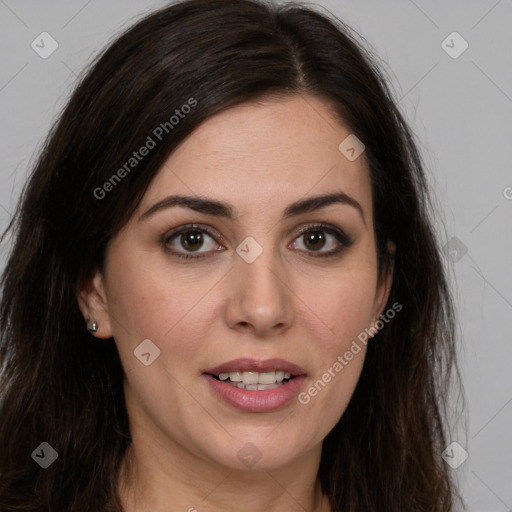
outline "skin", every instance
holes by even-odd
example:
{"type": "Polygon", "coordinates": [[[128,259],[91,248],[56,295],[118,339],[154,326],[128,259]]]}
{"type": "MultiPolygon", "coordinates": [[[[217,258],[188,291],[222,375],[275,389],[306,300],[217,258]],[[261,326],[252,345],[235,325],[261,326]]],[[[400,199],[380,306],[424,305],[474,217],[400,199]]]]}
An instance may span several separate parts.
{"type": "MultiPolygon", "coordinates": [[[[243,356],[257,359],[282,358],[304,367],[308,375],[301,391],[309,389],[349,349],[353,341],[383,313],[391,282],[391,271],[379,279],[372,216],[371,185],[364,155],[350,162],[337,148],[350,133],[330,112],[327,104],[312,96],[298,96],[247,103],[219,113],[200,125],[173,153],[151,183],[135,214],[108,247],[104,273],[97,272],[77,297],[85,320],[98,322],[97,338],[114,337],[126,375],[125,390],[133,443],[118,483],[125,510],[168,510],[226,511],[330,510],[317,479],[322,441],[344,413],[360,375],[367,347],[360,343],[361,351],[306,405],[294,399],[276,411],[261,413],[243,412],[221,401],[201,376],[206,369],[243,356]],[[205,236],[201,251],[207,258],[186,260],[171,256],[160,239],[173,229],[193,222],[220,232],[222,241],[205,236]],[[169,194],[198,195],[230,203],[238,214],[232,221],[174,205],[139,221],[140,215],[169,194]],[[292,201],[340,190],[360,203],[365,219],[354,206],[339,203],[282,220],[282,212],[292,201]],[[324,231],[326,245],[307,245],[308,236],[298,236],[301,228],[320,221],[344,230],[354,242],[332,258],[315,256],[340,246],[335,237],[324,231]],[[134,356],[134,349],[147,338],[160,348],[160,356],[147,367],[134,356]],[[264,252],[249,264],[234,251],[247,236],[254,237],[264,252]],[[249,441],[262,456],[250,469],[236,454],[249,441]]],[[[178,236],[166,245],[171,250],[187,253],[178,236]]]]}

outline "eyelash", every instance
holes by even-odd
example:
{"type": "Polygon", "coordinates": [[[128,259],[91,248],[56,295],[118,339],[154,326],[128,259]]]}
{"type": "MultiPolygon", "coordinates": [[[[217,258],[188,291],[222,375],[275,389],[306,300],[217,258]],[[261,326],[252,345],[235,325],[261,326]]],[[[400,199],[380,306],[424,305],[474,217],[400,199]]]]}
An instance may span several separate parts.
{"type": "MultiPolygon", "coordinates": [[[[314,257],[332,257],[337,255],[345,249],[350,247],[353,243],[353,239],[343,231],[339,229],[324,223],[317,223],[305,226],[295,237],[294,240],[309,232],[321,231],[333,235],[341,245],[339,248],[326,252],[307,251],[299,250],[301,252],[305,252],[314,257]]],[[[203,259],[211,256],[211,251],[200,253],[183,253],[168,249],[167,244],[179,235],[191,231],[196,231],[207,235],[215,240],[221,236],[197,224],[190,224],[178,228],[170,233],[166,233],[161,239],[160,242],[166,252],[172,256],[184,259],[203,259]]]]}

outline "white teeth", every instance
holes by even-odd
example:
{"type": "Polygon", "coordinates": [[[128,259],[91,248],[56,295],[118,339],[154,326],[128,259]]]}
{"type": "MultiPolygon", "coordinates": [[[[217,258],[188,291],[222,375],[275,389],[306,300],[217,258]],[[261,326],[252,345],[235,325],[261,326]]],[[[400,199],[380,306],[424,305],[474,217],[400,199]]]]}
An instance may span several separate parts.
{"type": "Polygon", "coordinates": [[[258,390],[265,390],[274,389],[282,385],[282,383],[278,382],[270,384],[266,385],[262,384],[258,384],[258,390]]]}
{"type": "Polygon", "coordinates": [[[261,390],[267,390],[274,389],[283,385],[282,382],[277,382],[270,384],[249,384],[247,385],[243,383],[233,383],[229,381],[227,381],[227,383],[239,388],[239,389],[252,390],[250,391],[261,390]]]}
{"type": "MultiPolygon", "coordinates": [[[[235,382],[242,382],[246,385],[257,385],[255,384],[267,385],[272,384],[276,382],[281,382],[285,378],[290,378],[292,374],[281,371],[270,371],[268,372],[242,372],[239,381],[234,381],[235,382]]],[[[233,380],[230,372],[230,379],[233,380]]]]}
{"type": "Polygon", "coordinates": [[[237,372],[239,371],[235,372],[231,372],[229,373],[229,377],[232,382],[242,382],[242,376],[241,372],[237,372]]]}
{"type": "Polygon", "coordinates": [[[272,384],[276,382],[276,374],[275,370],[270,372],[264,372],[259,374],[258,384],[272,384]]]}
{"type": "Polygon", "coordinates": [[[245,387],[246,390],[265,390],[274,389],[282,385],[283,384],[279,383],[273,382],[275,383],[267,384],[247,385],[245,387]]]}
{"type": "Polygon", "coordinates": [[[239,372],[239,371],[220,373],[218,376],[219,380],[229,383],[236,384],[238,388],[251,390],[264,389],[274,389],[270,386],[277,385],[273,387],[276,387],[282,383],[283,379],[291,379],[291,373],[280,370],[275,371],[263,372],[255,372],[249,371],[239,372]]]}
{"type": "Polygon", "coordinates": [[[245,371],[242,374],[242,382],[247,385],[257,384],[258,383],[259,375],[257,372],[253,372],[245,371]]]}

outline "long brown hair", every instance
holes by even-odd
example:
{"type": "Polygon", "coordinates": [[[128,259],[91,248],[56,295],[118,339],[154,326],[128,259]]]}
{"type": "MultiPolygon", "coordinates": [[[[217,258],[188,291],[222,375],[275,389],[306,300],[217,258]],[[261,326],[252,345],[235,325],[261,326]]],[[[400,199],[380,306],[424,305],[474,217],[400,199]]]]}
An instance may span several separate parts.
{"type": "Polygon", "coordinates": [[[101,269],[107,245],[133,213],[148,186],[171,152],[205,119],[231,106],[270,95],[307,94],[322,98],[366,146],[365,155],[371,174],[376,242],[380,269],[388,262],[387,240],[396,243],[393,284],[387,304],[400,303],[404,309],[371,340],[357,388],[342,418],[324,441],[319,477],[334,512],[450,511],[459,497],[441,453],[446,446],[446,399],[452,377],[459,374],[455,358],[453,309],[439,249],[432,227],[432,208],[425,174],[414,140],[375,61],[349,28],[332,16],[294,4],[278,6],[251,0],[187,0],[148,15],[114,41],[87,71],[52,130],[25,187],[14,218],[7,230],[14,242],[2,279],[0,362],[0,510],[5,511],[122,511],[115,482],[131,438],[123,391],[123,371],[113,339],[100,341],[88,334],[76,300],[77,291],[96,267],[101,269]],[[161,140],[137,166],[109,187],[103,187],[155,130],[193,97],[198,104],[171,129],[162,130],[161,140]],[[58,459],[45,470],[35,463],[30,454],[44,441],[58,451],[58,459]],[[98,187],[109,192],[101,198],[98,187]]]}

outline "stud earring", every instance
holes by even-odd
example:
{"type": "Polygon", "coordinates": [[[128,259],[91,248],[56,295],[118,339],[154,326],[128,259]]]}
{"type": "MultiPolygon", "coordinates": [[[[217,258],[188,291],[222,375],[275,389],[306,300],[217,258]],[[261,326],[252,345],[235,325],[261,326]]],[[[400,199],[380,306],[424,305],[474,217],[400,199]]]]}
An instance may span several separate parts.
{"type": "Polygon", "coordinates": [[[93,322],[88,325],[88,330],[92,333],[97,332],[98,330],[98,324],[95,322],[93,322]]]}

